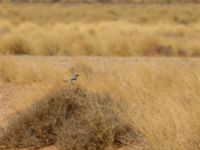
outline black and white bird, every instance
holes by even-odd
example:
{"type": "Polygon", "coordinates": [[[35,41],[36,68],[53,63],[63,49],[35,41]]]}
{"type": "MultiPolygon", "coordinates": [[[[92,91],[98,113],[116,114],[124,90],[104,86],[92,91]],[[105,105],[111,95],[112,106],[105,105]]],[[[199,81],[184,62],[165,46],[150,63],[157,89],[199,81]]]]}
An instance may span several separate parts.
{"type": "Polygon", "coordinates": [[[62,82],[68,82],[72,84],[78,80],[79,74],[74,74],[69,80],[65,80],[62,82]]]}

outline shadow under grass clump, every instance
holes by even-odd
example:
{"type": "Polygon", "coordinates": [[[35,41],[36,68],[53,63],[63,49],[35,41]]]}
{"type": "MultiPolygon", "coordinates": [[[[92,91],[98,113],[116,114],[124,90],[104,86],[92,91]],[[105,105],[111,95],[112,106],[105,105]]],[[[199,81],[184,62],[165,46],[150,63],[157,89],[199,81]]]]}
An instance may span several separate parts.
{"type": "Polygon", "coordinates": [[[123,119],[122,111],[127,109],[123,105],[118,103],[117,100],[106,94],[99,94],[83,90],[78,87],[72,86],[73,87],[57,88],[51,91],[39,101],[34,104],[23,113],[13,118],[10,122],[8,127],[4,130],[2,135],[0,138],[0,145],[3,145],[9,148],[23,148],[27,147],[38,148],[54,144],[58,145],[60,149],[71,150],[100,150],[109,149],[112,147],[120,147],[133,144],[136,145],[140,145],[144,141],[142,135],[137,131],[123,119]]]}
{"type": "Polygon", "coordinates": [[[157,44],[159,45],[155,45],[149,48],[143,50],[143,55],[146,56],[164,56],[168,57],[173,55],[172,47],[170,46],[161,45],[157,44]]]}

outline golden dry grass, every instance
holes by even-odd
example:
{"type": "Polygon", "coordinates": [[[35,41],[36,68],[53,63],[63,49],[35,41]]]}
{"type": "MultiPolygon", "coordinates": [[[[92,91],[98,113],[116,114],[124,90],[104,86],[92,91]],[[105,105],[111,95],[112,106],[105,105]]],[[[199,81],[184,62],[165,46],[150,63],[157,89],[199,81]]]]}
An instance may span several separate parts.
{"type": "Polygon", "coordinates": [[[146,25],[142,25],[123,21],[119,21],[115,22],[107,22],[87,24],[88,23],[79,23],[61,24],[41,26],[31,23],[25,23],[12,28],[0,36],[0,54],[13,54],[44,55],[89,55],[112,56],[110,55],[119,56],[200,56],[200,51],[199,38],[200,32],[199,23],[189,24],[188,26],[169,23],[162,23],[146,25]]]}
{"type": "Polygon", "coordinates": [[[106,5],[98,4],[41,4],[8,4],[0,4],[0,55],[67,55],[78,56],[82,55],[103,56],[157,56],[157,58],[145,57],[126,58],[122,57],[80,57],[10,56],[0,56],[0,100],[5,107],[0,107],[2,112],[0,118],[0,127],[2,127],[0,134],[0,147],[5,146],[13,148],[33,147],[37,148],[53,144],[58,146],[62,149],[102,149],[109,150],[121,147],[127,147],[131,149],[174,150],[200,150],[200,126],[199,122],[200,108],[199,94],[200,84],[200,67],[199,58],[165,58],[160,56],[171,56],[192,57],[200,56],[200,30],[199,26],[200,4],[185,4],[181,5],[175,4],[111,4],[106,5]],[[73,73],[80,73],[80,78],[74,86],[61,81],[68,79],[73,73]]]}
{"type": "MultiPolygon", "coordinates": [[[[10,64],[5,61],[0,63],[1,78],[3,83],[8,82],[13,84],[29,85],[29,88],[23,89],[30,92],[21,92],[17,94],[21,102],[26,101],[26,107],[31,107],[32,102],[36,100],[46,100],[44,95],[48,94],[49,90],[56,87],[58,91],[62,89],[61,87],[70,88],[61,80],[68,78],[72,72],[76,72],[80,74],[80,78],[77,83],[77,85],[81,90],[100,94],[100,97],[103,96],[109,95],[120,102],[124,109],[120,112],[123,117],[123,121],[134,127],[142,136],[149,148],[154,150],[167,149],[187,150],[190,149],[197,150],[199,149],[200,131],[199,116],[200,112],[199,90],[200,80],[199,59],[162,58],[98,58],[90,58],[86,57],[76,58],[56,58],[54,57],[49,59],[45,58],[17,57],[9,57],[14,62],[23,62],[24,66],[16,66],[12,73],[12,69],[8,70],[10,64]],[[42,67],[42,72],[33,66],[36,65],[45,63],[50,67],[42,67]],[[39,85],[37,92],[32,91],[33,88],[31,88],[33,83],[39,85]],[[21,78],[18,78],[18,72],[22,71],[21,78]],[[35,64],[27,62],[30,60],[36,62],[35,64]],[[33,80],[36,76],[41,80],[33,80]],[[27,72],[27,67],[32,71],[27,72]],[[43,78],[43,73],[48,78],[43,78]],[[26,79],[29,75],[30,79],[26,79]]],[[[88,97],[92,96],[95,103],[96,101],[96,97],[84,92],[88,97]]],[[[18,100],[18,107],[25,105],[18,100]]],[[[76,97],[76,93],[70,93],[76,97]]],[[[55,95],[60,96],[59,92],[55,95]]],[[[4,57],[6,61],[9,58],[4,57]]]]}
{"type": "Polygon", "coordinates": [[[200,22],[199,17],[200,13],[199,4],[190,4],[184,5],[172,4],[168,5],[150,4],[143,5],[123,4],[102,5],[102,4],[71,4],[66,5],[56,4],[21,4],[17,5],[11,4],[1,4],[0,9],[0,54],[17,54],[40,55],[99,55],[108,56],[112,55],[119,56],[200,56],[199,34],[200,32],[199,26],[200,22]]]}
{"type": "Polygon", "coordinates": [[[97,2],[102,3],[134,3],[138,4],[153,3],[162,3],[160,4],[165,3],[199,3],[200,1],[198,0],[1,0],[0,2],[6,2],[27,3],[56,3],[60,2],[65,3],[99,3],[97,2]]]}
{"type": "Polygon", "coordinates": [[[20,4],[10,3],[8,4],[0,4],[0,19],[9,21],[15,25],[20,24],[26,22],[32,22],[38,24],[48,24],[63,23],[82,22],[86,23],[108,21],[112,21],[121,20],[130,22],[141,23],[147,23],[168,22],[181,23],[186,24],[200,21],[199,17],[200,11],[199,9],[200,5],[198,4],[161,4],[131,4],[127,3],[113,4],[83,4],[85,3],[77,4],[48,4],[36,3],[30,4],[24,3],[26,4],[20,4]]]}

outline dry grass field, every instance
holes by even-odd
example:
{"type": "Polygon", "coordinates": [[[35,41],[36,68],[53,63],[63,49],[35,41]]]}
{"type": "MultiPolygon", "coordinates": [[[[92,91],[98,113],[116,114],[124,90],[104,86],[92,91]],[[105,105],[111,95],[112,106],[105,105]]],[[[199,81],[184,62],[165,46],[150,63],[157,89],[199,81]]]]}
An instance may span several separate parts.
{"type": "Polygon", "coordinates": [[[88,0],[78,1],[62,0],[61,4],[59,0],[12,0],[12,4],[6,0],[0,0],[0,149],[15,149],[26,150],[30,149],[53,150],[175,150],[200,150],[200,57],[200,9],[199,0],[162,0],[131,0],[121,1],[113,0],[109,1],[101,0],[88,0]],[[73,83],[68,81],[75,74],[79,74],[78,80],[73,83]]]}
{"type": "Polygon", "coordinates": [[[199,96],[200,82],[200,63],[199,58],[154,58],[142,57],[138,58],[108,57],[40,57],[22,56],[14,57],[2,56],[0,60],[0,71],[1,87],[4,91],[0,93],[2,101],[1,117],[6,117],[1,121],[2,131],[2,135],[0,139],[0,143],[6,147],[19,147],[17,148],[32,147],[37,148],[50,145],[55,145],[62,149],[114,149],[118,148],[137,149],[164,150],[170,149],[183,150],[191,149],[196,150],[200,149],[200,126],[199,122],[200,106],[199,96]],[[74,73],[79,73],[80,77],[78,81],[74,84],[70,84],[62,81],[69,78],[74,73]]]}
{"type": "Polygon", "coordinates": [[[129,3],[140,4],[157,3],[161,4],[165,3],[170,4],[179,3],[177,4],[188,3],[199,3],[200,1],[200,0],[0,0],[0,4],[1,2],[5,3],[3,2],[11,3],[9,2],[20,3],[52,3],[50,4],[56,3],[60,3],[58,2],[65,3],[113,3],[111,4],[116,3],[129,3]]]}
{"type": "Polygon", "coordinates": [[[46,55],[71,55],[75,56],[80,55],[111,56],[177,56],[184,57],[188,56],[195,57],[200,55],[200,46],[199,42],[200,36],[200,30],[199,26],[200,22],[200,4],[140,4],[136,5],[132,4],[51,4],[42,4],[4,4],[0,5],[0,54],[9,54],[46,55]]]}

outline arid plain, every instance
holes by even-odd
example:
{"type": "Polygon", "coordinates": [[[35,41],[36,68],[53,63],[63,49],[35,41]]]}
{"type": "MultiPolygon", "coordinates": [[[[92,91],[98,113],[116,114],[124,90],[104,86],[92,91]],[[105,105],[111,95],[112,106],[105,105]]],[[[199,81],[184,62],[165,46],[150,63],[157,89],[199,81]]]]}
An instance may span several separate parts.
{"type": "Polygon", "coordinates": [[[155,1],[144,1],[136,3],[77,3],[0,3],[0,128],[0,149],[37,149],[92,150],[200,150],[200,145],[200,48],[199,39],[200,5],[196,3],[174,3],[155,1]],[[63,82],[75,74],[79,74],[78,80],[74,82],[63,82]]]}

